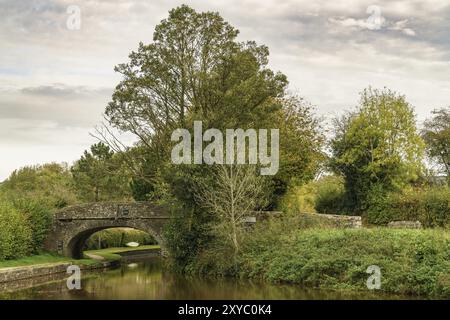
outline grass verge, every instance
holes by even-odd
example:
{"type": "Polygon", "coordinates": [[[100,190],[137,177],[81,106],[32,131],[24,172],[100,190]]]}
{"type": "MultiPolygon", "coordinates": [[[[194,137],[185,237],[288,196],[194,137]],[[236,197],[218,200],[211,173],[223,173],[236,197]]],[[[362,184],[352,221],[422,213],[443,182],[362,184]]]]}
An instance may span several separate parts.
{"type": "MultiPolygon", "coordinates": [[[[73,262],[79,265],[93,265],[99,262],[98,260],[92,259],[85,257],[84,259],[76,260],[69,258],[48,253],[41,253],[43,254],[24,257],[19,259],[13,260],[8,260],[0,261],[0,269],[5,268],[16,267],[61,263],[73,262]]],[[[141,246],[134,248],[127,247],[115,248],[109,248],[100,250],[96,250],[86,251],[83,253],[89,253],[97,255],[102,257],[108,261],[120,260],[120,255],[116,254],[122,252],[149,249],[159,248],[159,245],[147,245],[145,246],[141,246]]]]}
{"type": "Polygon", "coordinates": [[[97,250],[93,250],[85,251],[83,256],[87,257],[86,254],[91,254],[95,255],[100,256],[107,260],[117,260],[121,257],[118,253],[131,251],[135,251],[151,249],[158,249],[161,247],[158,245],[142,245],[144,246],[134,247],[116,247],[104,249],[97,250]]]}

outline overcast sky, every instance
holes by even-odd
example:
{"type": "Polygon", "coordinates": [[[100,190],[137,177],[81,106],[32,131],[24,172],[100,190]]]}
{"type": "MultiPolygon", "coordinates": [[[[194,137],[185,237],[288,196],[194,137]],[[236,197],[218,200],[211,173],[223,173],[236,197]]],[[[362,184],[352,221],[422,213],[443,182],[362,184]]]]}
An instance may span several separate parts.
{"type": "Polygon", "coordinates": [[[407,96],[408,101],[415,106],[419,121],[429,116],[431,109],[450,105],[450,0],[359,1],[353,0],[316,1],[310,0],[223,0],[205,1],[139,0],[84,1],[68,0],[0,0],[0,181],[7,177],[12,170],[27,165],[56,161],[70,163],[96,140],[88,135],[98,123],[114,87],[121,79],[112,69],[116,64],[126,62],[130,51],[136,49],[139,42],[150,43],[155,26],[172,8],[185,3],[200,11],[218,11],[227,21],[240,30],[240,40],[255,40],[259,43],[268,45],[271,52],[270,67],[286,74],[290,82],[290,89],[304,97],[316,106],[319,114],[330,117],[357,104],[359,92],[369,85],[380,88],[386,86],[407,96]],[[79,30],[71,18],[73,5],[80,9],[81,23],[79,30]]]}

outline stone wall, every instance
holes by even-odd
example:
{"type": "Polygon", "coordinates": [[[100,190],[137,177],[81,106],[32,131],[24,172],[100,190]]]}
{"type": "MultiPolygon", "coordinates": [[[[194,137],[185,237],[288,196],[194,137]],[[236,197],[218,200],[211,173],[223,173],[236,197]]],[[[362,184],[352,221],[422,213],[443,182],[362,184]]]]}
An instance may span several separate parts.
{"type": "Polygon", "coordinates": [[[328,214],[318,214],[320,217],[331,221],[337,226],[335,227],[344,228],[361,228],[362,226],[362,218],[359,216],[336,215],[328,214]]]}
{"type": "MultiPolygon", "coordinates": [[[[42,277],[54,274],[63,274],[67,273],[67,268],[72,265],[77,263],[63,262],[61,263],[45,264],[39,265],[5,268],[0,269],[0,283],[13,282],[28,279],[42,277]]],[[[80,265],[80,270],[90,270],[106,268],[116,265],[117,261],[100,261],[96,263],[91,265],[80,265]]]]}
{"type": "Polygon", "coordinates": [[[393,222],[389,222],[387,226],[390,228],[400,228],[417,229],[421,229],[422,227],[422,225],[420,221],[391,221],[393,222]]]}
{"type": "MultiPolygon", "coordinates": [[[[309,217],[320,220],[325,220],[335,227],[340,228],[362,228],[362,218],[359,216],[335,215],[331,214],[324,214],[305,212],[301,212],[298,214],[302,214],[309,217]]],[[[280,211],[264,211],[259,213],[258,219],[265,220],[271,218],[279,218],[283,217],[284,213],[280,211]]]]}

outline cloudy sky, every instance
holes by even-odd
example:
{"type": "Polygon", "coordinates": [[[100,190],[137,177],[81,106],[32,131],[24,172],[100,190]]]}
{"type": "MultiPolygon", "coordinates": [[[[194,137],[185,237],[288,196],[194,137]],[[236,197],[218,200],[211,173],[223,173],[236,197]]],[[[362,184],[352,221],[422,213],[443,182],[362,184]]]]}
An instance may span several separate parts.
{"type": "Polygon", "coordinates": [[[12,170],[21,166],[54,161],[72,163],[95,139],[88,135],[98,123],[114,87],[121,78],[112,71],[115,65],[126,61],[130,51],[136,48],[139,41],[150,43],[155,25],[167,15],[168,10],[183,3],[202,11],[208,10],[217,11],[228,21],[240,30],[240,40],[253,40],[268,45],[271,51],[271,67],[286,74],[290,81],[290,89],[300,94],[316,106],[319,114],[330,117],[355,105],[360,91],[369,85],[381,88],[386,86],[404,94],[415,107],[420,121],[427,117],[432,109],[450,105],[450,0],[382,0],[336,0],[332,1],[294,0],[218,0],[210,1],[140,0],[0,0],[0,181],[7,177],[12,170]],[[79,9],[81,25],[73,18],[79,9]]]}

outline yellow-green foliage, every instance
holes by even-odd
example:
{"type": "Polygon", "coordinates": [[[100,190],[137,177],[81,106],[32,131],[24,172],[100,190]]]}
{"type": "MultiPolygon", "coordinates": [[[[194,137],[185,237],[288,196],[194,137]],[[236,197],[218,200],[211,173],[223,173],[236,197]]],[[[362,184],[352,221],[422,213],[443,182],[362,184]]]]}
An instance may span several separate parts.
{"type": "Polygon", "coordinates": [[[49,208],[61,208],[77,202],[76,196],[72,186],[72,178],[67,166],[54,163],[36,166],[25,167],[14,171],[0,186],[0,192],[4,197],[10,199],[25,198],[38,201],[40,204],[49,208]]]}
{"type": "Polygon", "coordinates": [[[0,200],[0,260],[19,258],[31,253],[33,243],[32,230],[26,216],[20,212],[11,204],[0,200]]]}
{"type": "Polygon", "coordinates": [[[285,212],[289,214],[296,214],[302,212],[316,212],[314,207],[316,195],[316,186],[314,182],[306,184],[302,186],[291,186],[288,190],[286,194],[283,198],[281,202],[281,209],[285,212]]]}
{"type": "Polygon", "coordinates": [[[334,176],[327,176],[315,181],[310,182],[301,186],[291,186],[286,194],[283,198],[281,204],[281,209],[288,214],[295,214],[307,212],[332,213],[339,213],[342,211],[344,190],[342,178],[334,176]]]}
{"type": "Polygon", "coordinates": [[[0,252],[0,260],[7,259],[14,259],[31,253],[35,254],[40,251],[48,230],[52,222],[52,210],[74,203],[76,200],[71,188],[71,176],[66,166],[57,164],[48,164],[40,166],[26,167],[13,172],[7,180],[0,184],[0,204],[3,209],[3,218],[0,227],[0,231],[2,238],[2,252],[0,252]],[[11,235],[11,232],[17,232],[17,236],[11,235]]]}

